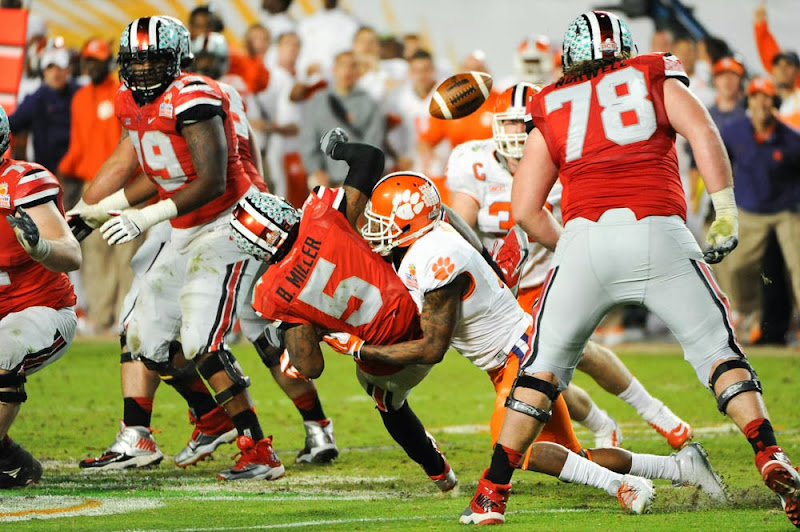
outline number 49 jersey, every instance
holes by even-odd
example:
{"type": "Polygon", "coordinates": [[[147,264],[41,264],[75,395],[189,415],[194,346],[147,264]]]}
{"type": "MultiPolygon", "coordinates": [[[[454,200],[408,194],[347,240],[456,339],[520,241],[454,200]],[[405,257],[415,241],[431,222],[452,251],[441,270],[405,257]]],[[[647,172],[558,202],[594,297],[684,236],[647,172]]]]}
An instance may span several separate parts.
{"type": "Polygon", "coordinates": [[[565,77],[534,95],[528,105],[529,120],[543,135],[552,159],[558,167],[563,188],[562,207],[564,224],[577,216],[596,221],[607,209],[630,208],[638,219],[651,215],[662,216],[678,215],[686,219],[686,205],[680,179],[674,142],[676,133],[669,123],[664,103],[664,83],[669,78],[675,78],[688,85],[688,78],[679,60],[670,54],[654,53],[615,62],[587,75],[565,77]]]}
{"type": "MultiPolygon", "coordinates": [[[[268,320],[299,324],[309,324],[321,329],[352,333],[371,344],[386,345],[421,337],[416,305],[389,263],[373,252],[363,238],[352,229],[342,211],[346,206],[344,190],[319,187],[305,202],[295,242],[286,257],[270,267],[256,284],[253,299],[253,307],[260,316],[268,320]]],[[[373,364],[361,365],[363,370],[373,374],[386,374],[398,371],[402,367],[373,364]]]]}
{"type": "Polygon", "coordinates": [[[148,178],[158,186],[159,199],[168,199],[178,191],[197,178],[187,143],[181,132],[181,127],[218,116],[222,116],[227,142],[227,173],[225,190],[223,194],[198,209],[170,220],[174,228],[186,228],[200,226],[216,218],[238,201],[250,187],[251,183],[243,168],[238,151],[238,143],[230,100],[216,82],[208,77],[190,74],[182,74],[172,82],[165,92],[153,101],[141,107],[136,104],[129,90],[123,85],[117,93],[115,101],[115,112],[123,127],[128,132],[139,159],[140,164],[148,178]]]}

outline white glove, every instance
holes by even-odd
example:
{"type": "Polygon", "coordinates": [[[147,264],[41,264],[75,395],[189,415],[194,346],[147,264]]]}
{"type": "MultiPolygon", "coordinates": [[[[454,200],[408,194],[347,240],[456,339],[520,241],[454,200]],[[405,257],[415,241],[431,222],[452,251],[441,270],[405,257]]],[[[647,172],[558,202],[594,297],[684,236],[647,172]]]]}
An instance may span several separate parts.
{"type": "Polygon", "coordinates": [[[128,209],[103,224],[100,229],[105,240],[111,245],[126,243],[134,239],[151,227],[160,222],[177,216],[177,207],[171,199],[167,199],[142,209],[128,209]]]}
{"type": "Polygon", "coordinates": [[[326,132],[320,140],[320,149],[329,157],[336,159],[333,154],[335,147],[340,143],[349,141],[349,138],[345,131],[337,127],[326,132]]]}
{"type": "Polygon", "coordinates": [[[715,209],[715,219],[709,229],[706,239],[709,246],[703,253],[704,261],[710,264],[720,263],[738,244],[738,212],[736,207],[732,186],[724,189],[711,194],[711,199],[715,209]]]}
{"type": "Polygon", "coordinates": [[[41,238],[38,228],[34,222],[22,207],[17,207],[17,216],[6,215],[6,218],[13,230],[18,241],[31,258],[38,262],[45,260],[50,255],[51,249],[50,243],[45,239],[41,238]]]}
{"type": "Polygon", "coordinates": [[[86,204],[82,198],[75,207],[66,213],[68,223],[72,217],[80,217],[87,225],[93,229],[97,229],[99,227],[113,216],[110,212],[119,211],[129,208],[130,205],[122,189],[92,205],[86,204]]]}

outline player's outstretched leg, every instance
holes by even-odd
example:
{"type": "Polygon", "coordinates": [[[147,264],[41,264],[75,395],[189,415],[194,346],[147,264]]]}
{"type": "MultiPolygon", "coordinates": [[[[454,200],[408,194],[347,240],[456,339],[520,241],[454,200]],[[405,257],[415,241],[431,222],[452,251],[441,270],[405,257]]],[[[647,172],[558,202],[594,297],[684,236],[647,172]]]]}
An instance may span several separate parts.
{"type": "MultiPolygon", "coordinates": [[[[693,432],[689,424],[679,418],[661,401],[651,395],[632,374],[612,350],[589,340],[584,351],[584,356],[577,368],[588,374],[605,390],[626,402],[652,427],[665,438],[672,448],[680,449],[692,438],[693,432]]],[[[573,407],[567,395],[568,404],[571,411],[573,407]]]]}

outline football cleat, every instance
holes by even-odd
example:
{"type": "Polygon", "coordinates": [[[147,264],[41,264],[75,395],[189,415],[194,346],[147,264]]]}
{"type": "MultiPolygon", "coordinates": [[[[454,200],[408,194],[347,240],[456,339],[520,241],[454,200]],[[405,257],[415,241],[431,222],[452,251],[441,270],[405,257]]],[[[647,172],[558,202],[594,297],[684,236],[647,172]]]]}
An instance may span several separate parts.
{"type": "Polygon", "coordinates": [[[39,481],[42,475],[42,465],[26,450],[7,436],[0,443],[0,489],[6,489],[18,487],[25,487],[39,481]]]}
{"type": "Polygon", "coordinates": [[[716,502],[726,502],[731,499],[726,486],[719,474],[714,470],[709,461],[707,453],[700,443],[691,443],[677,453],[670,455],[677,462],[681,477],[681,481],[673,484],[678,485],[693,485],[700,489],[716,502]]]}
{"type": "Polygon", "coordinates": [[[504,523],[504,515],[511,488],[511,484],[502,485],[493,483],[484,477],[488,472],[488,468],[479,480],[476,492],[469,505],[461,514],[458,521],[463,524],[491,525],[504,523]]]}
{"type": "Polygon", "coordinates": [[[304,421],[304,428],[306,433],[305,446],[298,454],[296,458],[296,463],[330,463],[338,457],[339,452],[335,442],[332,420],[327,419],[320,421],[304,421]]]}
{"type": "Polygon", "coordinates": [[[427,437],[441,457],[444,463],[444,472],[438,475],[428,475],[431,479],[442,492],[448,492],[454,489],[457,485],[458,481],[456,476],[443,453],[441,451],[434,437],[430,433],[426,431],[426,435],[427,437]]]}
{"type": "MultiPolygon", "coordinates": [[[[607,416],[610,422],[605,424],[602,429],[594,433],[595,441],[595,448],[601,448],[620,447],[623,440],[622,432],[617,422],[612,417],[607,416]]],[[[602,412],[607,415],[605,411],[602,412]]]]}
{"type": "Polygon", "coordinates": [[[779,495],[783,509],[791,523],[796,527],[800,528],[800,475],[780,446],[771,446],[758,452],[755,459],[756,464],[760,471],[765,484],[774,492],[779,495]]]}
{"type": "Polygon", "coordinates": [[[198,463],[213,453],[219,445],[233,442],[236,438],[237,432],[231,419],[221,406],[218,406],[198,419],[189,411],[190,421],[195,427],[190,439],[186,446],[175,456],[174,461],[176,465],[183,468],[198,463]]]}
{"type": "Polygon", "coordinates": [[[225,481],[248,480],[274,480],[282,477],[285,473],[285,469],[271,446],[272,435],[256,442],[249,436],[242,435],[237,438],[236,442],[241,452],[233,456],[239,458],[232,468],[222,471],[217,475],[217,479],[225,481]]]}
{"type": "Polygon", "coordinates": [[[164,456],[158,447],[152,435],[151,429],[143,426],[127,426],[120,420],[120,430],[114,442],[100,457],[83,459],[79,464],[80,468],[96,470],[117,470],[129,468],[139,468],[158,465],[162,460],[164,456]]]}
{"type": "Polygon", "coordinates": [[[659,401],[660,406],[654,415],[650,416],[643,416],[654,429],[666,439],[670,446],[674,449],[681,449],[693,436],[693,431],[690,426],[679,418],[665,405],[659,401]]]}
{"type": "Polygon", "coordinates": [[[654,486],[651,480],[631,475],[623,475],[622,482],[618,488],[616,497],[619,503],[620,507],[630,513],[637,514],[642,514],[648,512],[651,505],[656,496],[654,486]]]}
{"type": "Polygon", "coordinates": [[[515,225],[501,243],[497,242],[492,251],[492,257],[503,273],[505,283],[515,296],[519,287],[519,282],[523,267],[530,253],[530,247],[527,235],[519,226],[515,225]]]}

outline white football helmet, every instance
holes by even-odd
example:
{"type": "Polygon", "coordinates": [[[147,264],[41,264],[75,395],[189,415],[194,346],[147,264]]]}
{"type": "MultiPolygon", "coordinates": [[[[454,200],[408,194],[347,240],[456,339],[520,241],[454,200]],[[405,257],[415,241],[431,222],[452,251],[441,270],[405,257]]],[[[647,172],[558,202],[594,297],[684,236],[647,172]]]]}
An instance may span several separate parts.
{"type": "Polygon", "coordinates": [[[192,44],[192,47],[195,58],[195,72],[216,79],[220,78],[227,73],[229,66],[229,49],[226,38],[220,33],[216,32],[210,32],[196,37],[192,44]]]}
{"type": "Polygon", "coordinates": [[[527,139],[527,133],[523,124],[528,100],[535,94],[540,91],[540,87],[527,83],[519,83],[505,90],[497,99],[495,105],[492,126],[492,130],[497,152],[508,158],[520,159],[523,154],[525,143],[527,139]],[[512,132],[508,130],[512,122],[517,124],[512,132]]]}
{"type": "Polygon", "coordinates": [[[566,70],[579,62],[618,57],[623,53],[636,54],[636,47],[632,35],[625,22],[614,14],[602,11],[589,11],[575,18],[566,31],[563,39],[562,69],[566,70]]]}
{"type": "Polygon", "coordinates": [[[539,84],[549,84],[552,78],[554,66],[554,56],[550,41],[548,37],[544,35],[534,35],[523,40],[519,45],[514,57],[514,67],[515,77],[517,81],[539,84]]]}

